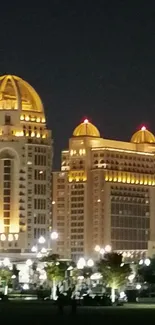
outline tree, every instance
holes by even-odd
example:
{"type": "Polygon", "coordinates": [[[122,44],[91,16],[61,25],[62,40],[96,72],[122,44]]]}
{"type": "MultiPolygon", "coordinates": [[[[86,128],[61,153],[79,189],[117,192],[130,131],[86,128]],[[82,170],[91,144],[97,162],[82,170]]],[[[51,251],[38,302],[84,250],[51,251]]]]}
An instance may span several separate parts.
{"type": "Polygon", "coordinates": [[[102,274],[103,278],[103,280],[107,286],[111,288],[111,292],[112,302],[116,301],[115,300],[115,290],[119,288],[124,285],[127,281],[129,275],[131,271],[129,265],[127,264],[122,263],[122,256],[121,254],[113,253],[109,253],[104,256],[104,259],[100,260],[98,263],[98,269],[101,274],[102,274]]]}
{"type": "Polygon", "coordinates": [[[149,261],[152,262],[148,266],[143,263],[142,265],[138,265],[137,270],[137,278],[140,279],[140,282],[146,282],[151,285],[154,284],[155,284],[155,258],[153,258],[149,261]]]}
{"type": "Polygon", "coordinates": [[[68,263],[64,261],[60,261],[59,259],[59,255],[55,254],[48,256],[45,259],[44,257],[44,261],[46,261],[45,269],[47,276],[47,278],[49,282],[51,285],[53,299],[55,300],[56,296],[56,287],[59,282],[64,280],[66,271],[67,271],[68,265],[68,263]]]}
{"type": "Polygon", "coordinates": [[[11,281],[12,272],[9,268],[5,267],[1,268],[0,269],[0,279],[4,284],[4,294],[7,295],[8,287],[8,285],[11,281]]]}

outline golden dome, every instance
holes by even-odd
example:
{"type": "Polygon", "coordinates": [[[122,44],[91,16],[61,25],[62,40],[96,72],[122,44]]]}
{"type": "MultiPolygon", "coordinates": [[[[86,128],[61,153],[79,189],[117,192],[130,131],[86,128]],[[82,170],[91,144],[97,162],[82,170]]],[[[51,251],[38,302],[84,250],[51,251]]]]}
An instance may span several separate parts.
{"type": "Polygon", "coordinates": [[[144,126],[141,128],[142,129],[133,134],[132,139],[131,137],[131,142],[138,143],[155,143],[155,137],[151,132],[147,130],[145,126],[144,126]]]}
{"type": "Polygon", "coordinates": [[[100,137],[100,134],[98,130],[93,124],[88,121],[88,119],[85,119],[84,121],[75,128],[73,132],[73,136],[83,136],[96,137],[100,137]]]}
{"type": "Polygon", "coordinates": [[[43,113],[44,112],[43,105],[39,96],[32,86],[25,81],[19,77],[12,75],[5,75],[0,77],[0,110],[19,110],[37,112],[43,113]]]}

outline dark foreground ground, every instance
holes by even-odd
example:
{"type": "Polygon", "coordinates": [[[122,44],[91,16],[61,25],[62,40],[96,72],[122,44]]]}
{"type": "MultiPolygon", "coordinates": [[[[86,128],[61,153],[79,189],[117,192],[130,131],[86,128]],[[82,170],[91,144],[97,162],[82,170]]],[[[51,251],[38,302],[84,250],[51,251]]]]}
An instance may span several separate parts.
{"type": "Polygon", "coordinates": [[[140,304],[130,305],[129,304],[121,307],[78,307],[76,313],[72,315],[70,307],[65,307],[63,315],[59,314],[57,306],[51,306],[51,302],[19,302],[15,301],[13,302],[7,302],[9,303],[0,302],[0,320],[1,324],[21,324],[34,325],[51,324],[58,325],[60,321],[66,323],[63,324],[78,324],[82,325],[83,321],[86,324],[92,324],[96,325],[100,323],[101,324],[118,324],[132,324],[130,325],[139,324],[155,324],[155,305],[140,304]],[[58,322],[58,324],[53,322],[58,322]]]}

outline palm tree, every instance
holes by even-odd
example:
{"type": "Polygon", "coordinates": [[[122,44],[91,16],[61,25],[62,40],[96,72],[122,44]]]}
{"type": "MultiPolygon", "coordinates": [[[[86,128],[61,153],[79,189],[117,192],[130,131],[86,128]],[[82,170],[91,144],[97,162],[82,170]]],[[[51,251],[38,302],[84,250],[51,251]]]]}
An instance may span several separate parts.
{"type": "Polygon", "coordinates": [[[0,269],[0,281],[4,283],[4,294],[7,295],[8,289],[8,285],[11,280],[12,273],[9,268],[5,267],[1,268],[0,269]]]}
{"type": "Polygon", "coordinates": [[[55,254],[48,256],[45,259],[44,257],[44,261],[46,261],[45,269],[47,276],[47,278],[50,284],[53,298],[55,301],[56,297],[56,285],[60,283],[60,282],[64,280],[68,266],[68,263],[64,261],[59,260],[59,255],[55,254]]]}
{"type": "Polygon", "coordinates": [[[129,275],[131,271],[129,265],[127,264],[122,263],[122,256],[121,254],[113,253],[109,253],[104,256],[104,259],[100,260],[98,263],[98,269],[100,273],[101,273],[103,277],[103,281],[105,282],[107,286],[111,288],[111,294],[112,302],[115,302],[115,290],[118,289],[126,283],[129,275]]]}

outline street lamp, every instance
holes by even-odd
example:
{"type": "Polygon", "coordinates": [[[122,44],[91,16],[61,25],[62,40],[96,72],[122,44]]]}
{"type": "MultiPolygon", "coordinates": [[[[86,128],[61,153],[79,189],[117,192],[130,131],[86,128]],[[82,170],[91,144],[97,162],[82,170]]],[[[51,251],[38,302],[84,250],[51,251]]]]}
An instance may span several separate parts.
{"type": "Polygon", "coordinates": [[[102,255],[102,258],[105,252],[105,249],[103,248],[101,248],[100,250],[100,254],[102,255]]]}
{"type": "Polygon", "coordinates": [[[147,266],[148,266],[152,263],[151,262],[149,258],[147,258],[144,260],[144,264],[147,266]]]}
{"type": "Polygon", "coordinates": [[[82,269],[86,266],[86,262],[84,258],[81,257],[78,261],[77,263],[77,267],[78,269],[82,269]]]}
{"type": "Polygon", "coordinates": [[[29,267],[33,265],[31,264],[33,264],[31,259],[29,259],[26,261],[26,265],[29,267]]]}
{"type": "Polygon", "coordinates": [[[43,253],[39,252],[38,251],[37,258],[42,258],[42,254],[43,253]]]}
{"type": "Polygon", "coordinates": [[[55,231],[54,230],[51,234],[51,239],[53,240],[57,240],[58,238],[58,233],[55,231]]]}
{"type": "Polygon", "coordinates": [[[112,249],[110,245],[106,245],[105,247],[105,251],[106,253],[110,253],[112,249]]]}
{"type": "Polygon", "coordinates": [[[96,252],[100,252],[100,248],[101,249],[99,245],[96,245],[94,249],[96,252]]]}
{"type": "Polygon", "coordinates": [[[89,267],[93,267],[94,265],[94,261],[91,259],[90,258],[87,262],[87,266],[89,267]]]}
{"type": "Polygon", "coordinates": [[[45,239],[43,236],[40,236],[39,241],[38,239],[39,244],[44,244],[46,240],[45,239]]]}
{"type": "Polygon", "coordinates": [[[37,246],[33,246],[31,249],[32,252],[35,253],[36,253],[38,249],[37,250],[37,246]]]}
{"type": "Polygon", "coordinates": [[[4,258],[3,263],[5,267],[8,267],[10,265],[10,261],[9,258],[4,258]]]}
{"type": "Polygon", "coordinates": [[[41,250],[41,253],[46,254],[47,252],[47,250],[44,246],[41,250]]]}

